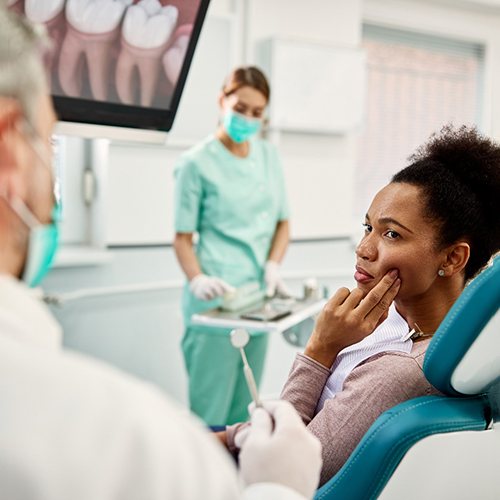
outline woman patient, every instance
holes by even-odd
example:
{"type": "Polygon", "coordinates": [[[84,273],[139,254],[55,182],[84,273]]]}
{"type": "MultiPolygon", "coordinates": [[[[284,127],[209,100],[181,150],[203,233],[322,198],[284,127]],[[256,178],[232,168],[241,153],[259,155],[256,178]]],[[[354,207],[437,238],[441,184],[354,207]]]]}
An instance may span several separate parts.
{"type": "MultiPolygon", "coordinates": [[[[339,470],[370,426],[382,412],[406,400],[439,392],[426,380],[422,370],[424,355],[432,336],[468,281],[474,277],[500,248],[500,147],[471,128],[444,127],[410,158],[411,164],[396,174],[390,183],[376,195],[366,215],[364,236],[356,249],[357,262],[355,276],[357,287],[351,291],[340,288],[329,301],[320,315],[303,354],[298,353],[280,398],[292,403],[312,433],[320,439],[323,449],[322,485],[339,470]]],[[[225,435],[219,436],[234,453],[244,434],[245,423],[228,427],[225,435]]]]}

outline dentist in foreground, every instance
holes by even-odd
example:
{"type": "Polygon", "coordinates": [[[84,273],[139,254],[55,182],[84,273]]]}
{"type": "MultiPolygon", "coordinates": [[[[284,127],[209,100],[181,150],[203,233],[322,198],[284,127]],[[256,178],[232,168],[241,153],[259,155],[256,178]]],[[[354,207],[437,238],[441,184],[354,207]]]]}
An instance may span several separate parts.
{"type": "Polygon", "coordinates": [[[57,245],[57,228],[52,218],[54,205],[50,139],[55,118],[40,58],[40,38],[30,25],[5,9],[0,1],[0,486],[0,498],[12,500],[199,499],[300,499],[312,497],[319,478],[321,455],[319,442],[307,431],[290,405],[280,403],[268,404],[252,413],[253,428],[243,445],[239,472],[228,456],[201,423],[154,388],[101,363],[61,348],[62,331],[46,307],[30,292],[29,285],[37,285],[48,269],[57,245]]]}

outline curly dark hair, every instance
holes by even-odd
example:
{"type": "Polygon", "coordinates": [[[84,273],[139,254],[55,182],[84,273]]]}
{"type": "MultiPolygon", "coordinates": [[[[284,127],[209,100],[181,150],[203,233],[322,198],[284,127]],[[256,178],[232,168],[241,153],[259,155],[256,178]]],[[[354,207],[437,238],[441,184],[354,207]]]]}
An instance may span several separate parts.
{"type": "Polygon", "coordinates": [[[465,281],[471,279],[487,264],[489,260],[500,248],[500,146],[490,139],[482,135],[473,127],[463,126],[456,128],[451,125],[447,125],[437,132],[409,158],[411,164],[393,176],[392,182],[407,183],[420,187],[423,191],[427,208],[426,217],[437,224],[439,231],[438,247],[442,249],[460,240],[466,240],[470,246],[470,257],[465,269],[465,281]]]}

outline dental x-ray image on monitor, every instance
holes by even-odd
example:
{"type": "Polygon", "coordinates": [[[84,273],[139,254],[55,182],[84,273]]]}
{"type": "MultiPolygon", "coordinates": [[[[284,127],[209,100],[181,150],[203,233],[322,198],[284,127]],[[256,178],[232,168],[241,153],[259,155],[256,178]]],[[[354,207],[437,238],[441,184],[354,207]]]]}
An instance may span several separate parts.
{"type": "Polygon", "coordinates": [[[44,24],[53,43],[47,58],[47,64],[53,98],[60,120],[64,121],[167,131],[171,128],[208,5],[208,0],[8,0],[9,7],[34,22],[44,24]]]}

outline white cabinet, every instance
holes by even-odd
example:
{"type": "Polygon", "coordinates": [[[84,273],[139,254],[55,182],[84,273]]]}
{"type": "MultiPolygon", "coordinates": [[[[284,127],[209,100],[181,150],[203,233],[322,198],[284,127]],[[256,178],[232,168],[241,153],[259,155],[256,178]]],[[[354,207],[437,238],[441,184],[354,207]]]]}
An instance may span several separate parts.
{"type": "Polygon", "coordinates": [[[259,62],[269,77],[271,86],[270,121],[270,128],[287,131],[323,134],[340,134],[347,133],[357,128],[362,123],[365,88],[365,54],[361,49],[342,47],[303,41],[272,38],[261,43],[258,53],[259,62]]]}

